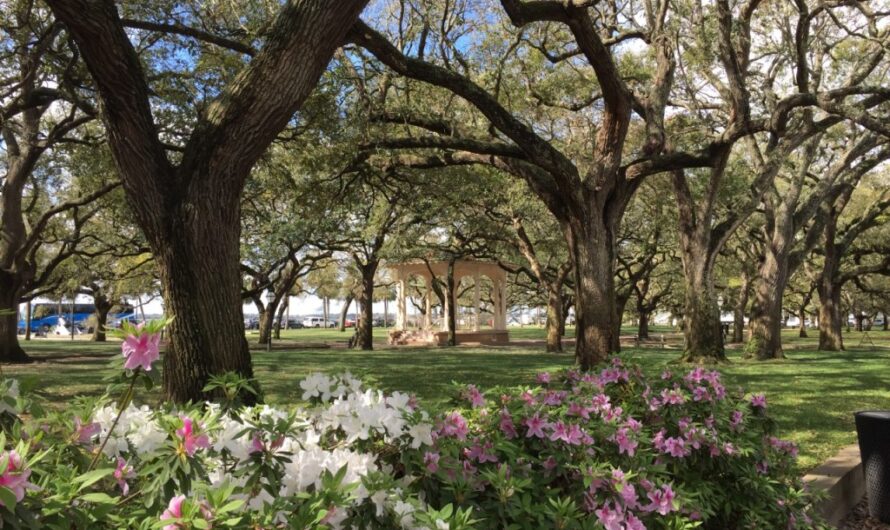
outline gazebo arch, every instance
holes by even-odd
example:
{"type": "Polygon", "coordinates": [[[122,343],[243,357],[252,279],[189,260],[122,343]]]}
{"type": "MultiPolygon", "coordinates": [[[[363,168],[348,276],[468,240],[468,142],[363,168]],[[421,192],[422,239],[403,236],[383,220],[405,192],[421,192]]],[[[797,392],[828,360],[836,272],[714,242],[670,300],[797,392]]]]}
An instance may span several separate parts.
{"type": "MultiPolygon", "coordinates": [[[[442,321],[439,329],[435,329],[431,313],[435,294],[431,286],[435,278],[447,277],[449,265],[448,261],[436,261],[426,262],[420,260],[388,264],[387,268],[391,271],[397,287],[397,308],[396,329],[390,333],[390,344],[426,344],[445,345],[448,339],[448,331],[446,318],[447,308],[442,307],[442,321]],[[413,275],[423,278],[426,290],[424,294],[425,316],[421,327],[413,329],[408,327],[407,297],[408,281],[413,275]]],[[[474,260],[458,260],[453,263],[454,285],[460,285],[461,280],[468,277],[473,278],[473,288],[474,310],[472,329],[456,329],[455,334],[458,344],[474,343],[489,344],[508,344],[507,319],[506,272],[497,263],[474,260]],[[493,308],[490,327],[484,327],[480,314],[481,300],[480,279],[485,276],[491,283],[493,308]]]]}

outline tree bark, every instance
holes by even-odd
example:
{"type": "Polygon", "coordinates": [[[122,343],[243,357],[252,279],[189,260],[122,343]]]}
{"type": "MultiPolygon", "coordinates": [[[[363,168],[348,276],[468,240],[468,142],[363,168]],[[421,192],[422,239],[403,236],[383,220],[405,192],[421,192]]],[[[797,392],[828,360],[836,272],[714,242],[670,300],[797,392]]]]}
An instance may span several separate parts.
{"type": "MultiPolygon", "coordinates": [[[[347,296],[341,309],[339,321],[339,331],[344,332],[346,328],[345,327],[346,317],[354,298],[354,295],[350,293],[347,296]]],[[[324,327],[327,327],[327,323],[325,323],[324,327]]]]}
{"type": "Polygon", "coordinates": [[[650,315],[649,310],[643,309],[638,311],[638,339],[643,340],[649,339],[649,319],[650,315]]]}
{"type": "Polygon", "coordinates": [[[226,217],[215,222],[209,213],[189,212],[169,220],[178,236],[169,238],[165,244],[159,245],[163,252],[156,254],[167,314],[175,317],[170,325],[169,345],[163,359],[165,396],[179,404],[204,395],[203,390],[211,375],[234,372],[248,378],[253,378],[251,359],[243,329],[243,318],[241,294],[239,209],[236,201],[228,210],[221,208],[216,211],[226,217]]]}
{"type": "Polygon", "coordinates": [[[840,258],[835,240],[836,234],[837,220],[833,211],[831,217],[826,223],[824,230],[823,268],[818,279],[817,288],[820,300],[819,315],[819,351],[844,351],[842,328],[843,322],[841,311],[841,290],[842,286],[839,281],[840,263],[840,258]]]}
{"type": "MultiPolygon", "coordinates": [[[[20,288],[14,276],[0,270],[0,320],[0,363],[28,363],[33,362],[32,358],[26,354],[19,344],[17,333],[19,316],[18,309],[20,288]]],[[[26,326],[31,324],[27,322],[26,326]]]]}
{"type": "Polygon", "coordinates": [[[362,267],[362,285],[358,301],[360,318],[358,318],[356,331],[357,339],[355,345],[355,349],[368,350],[373,350],[373,295],[375,286],[374,281],[379,262],[375,261],[374,260],[362,267]]]}
{"type": "Polygon", "coordinates": [[[32,318],[32,301],[28,300],[26,304],[25,325],[25,334],[24,341],[31,341],[31,325],[30,325],[32,318]]]}
{"type": "Polygon", "coordinates": [[[277,341],[281,339],[281,330],[283,325],[283,321],[285,317],[285,313],[287,309],[287,301],[285,300],[283,301],[278,301],[277,313],[277,317],[274,323],[274,337],[277,341]]]}
{"type": "Polygon", "coordinates": [[[455,262],[452,258],[448,263],[445,284],[446,306],[446,317],[448,325],[448,335],[447,346],[457,346],[457,341],[456,337],[457,329],[457,316],[456,289],[454,273],[454,268],[455,262]]]}
{"type": "Polygon", "coordinates": [[[758,284],[755,290],[755,299],[752,312],[751,327],[751,338],[746,349],[746,357],[762,360],[784,358],[781,335],[783,319],[782,308],[783,294],[787,284],[788,272],[788,256],[783,245],[767,244],[764,259],[758,274],[758,284]]]}
{"type": "Polygon", "coordinates": [[[688,236],[681,234],[683,241],[682,261],[684,268],[685,301],[684,306],[684,318],[685,350],[682,359],[687,362],[721,362],[726,360],[720,317],[720,310],[713,284],[713,260],[709,259],[707,246],[697,244],[687,238],[688,236]]]}
{"type": "Polygon", "coordinates": [[[264,307],[258,311],[258,344],[263,345],[267,345],[271,337],[273,322],[273,312],[271,308],[267,307],[264,307]]]}
{"type": "Polygon", "coordinates": [[[573,217],[565,223],[565,235],[572,257],[575,289],[576,341],[575,359],[581,370],[590,370],[607,359],[615,349],[616,338],[616,306],[613,269],[614,253],[614,233],[604,220],[603,212],[591,212],[589,208],[584,208],[586,215],[573,217]]]}
{"type": "Polygon", "coordinates": [[[107,317],[114,304],[105,296],[102,294],[94,294],[94,300],[96,325],[93,334],[92,341],[97,342],[106,342],[106,335],[107,317]]]}
{"type": "Polygon", "coordinates": [[[747,273],[743,273],[741,277],[741,284],[739,287],[739,293],[737,303],[734,312],[733,334],[732,343],[740,343],[744,342],[744,330],[745,324],[744,320],[748,303],[750,292],[750,279],[747,273]]]}
{"type": "Polygon", "coordinates": [[[611,351],[615,353],[620,353],[621,351],[620,337],[622,328],[624,313],[632,292],[632,287],[626,291],[616,295],[614,305],[615,309],[615,313],[613,321],[614,329],[612,337],[611,351]]]}
{"type": "Polygon", "coordinates": [[[805,322],[807,313],[806,312],[806,307],[802,306],[799,310],[799,338],[808,338],[806,323],[805,322]]]}
{"type": "Polygon", "coordinates": [[[547,315],[546,322],[547,334],[546,351],[550,353],[559,353],[563,351],[561,329],[565,321],[562,296],[560,292],[550,289],[548,295],[547,315]]]}

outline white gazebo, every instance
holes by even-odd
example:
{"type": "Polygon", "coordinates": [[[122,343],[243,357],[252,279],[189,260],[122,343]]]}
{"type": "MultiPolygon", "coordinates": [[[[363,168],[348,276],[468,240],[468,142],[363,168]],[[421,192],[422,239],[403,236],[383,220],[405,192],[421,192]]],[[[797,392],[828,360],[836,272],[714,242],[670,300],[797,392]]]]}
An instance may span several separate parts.
{"type": "MultiPolygon", "coordinates": [[[[396,329],[390,333],[390,344],[424,344],[445,345],[448,339],[447,303],[441,310],[441,321],[438,326],[434,325],[432,313],[433,299],[436,295],[432,288],[434,278],[444,279],[448,275],[448,261],[412,261],[387,265],[397,285],[397,310],[396,329]],[[421,320],[413,321],[409,318],[407,307],[409,283],[413,276],[424,280],[424,288],[422,292],[423,316],[421,320]]],[[[496,263],[473,260],[459,260],[454,263],[454,285],[459,287],[463,278],[473,278],[473,305],[471,314],[458,314],[456,336],[458,344],[474,343],[487,344],[504,344],[509,342],[507,328],[506,272],[496,263]],[[487,315],[481,298],[483,277],[490,282],[489,289],[491,308],[487,315]]]]}

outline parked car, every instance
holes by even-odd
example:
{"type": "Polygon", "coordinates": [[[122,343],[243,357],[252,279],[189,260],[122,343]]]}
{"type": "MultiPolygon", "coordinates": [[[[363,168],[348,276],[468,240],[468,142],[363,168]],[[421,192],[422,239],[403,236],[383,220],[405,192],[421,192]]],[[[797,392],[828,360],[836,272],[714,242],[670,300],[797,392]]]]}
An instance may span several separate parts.
{"type": "Polygon", "coordinates": [[[317,328],[327,327],[329,328],[334,327],[337,325],[334,321],[328,320],[326,324],[324,317],[308,317],[303,319],[302,326],[308,328],[317,328]]]}

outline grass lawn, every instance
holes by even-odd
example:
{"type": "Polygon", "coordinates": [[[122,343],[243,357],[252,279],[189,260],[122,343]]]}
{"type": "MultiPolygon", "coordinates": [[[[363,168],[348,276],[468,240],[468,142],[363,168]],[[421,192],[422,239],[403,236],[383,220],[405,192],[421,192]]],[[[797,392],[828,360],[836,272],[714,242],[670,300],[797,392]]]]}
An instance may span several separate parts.
{"type": "MultiPolygon", "coordinates": [[[[728,389],[741,385],[753,392],[767,392],[770,409],[778,421],[781,434],[801,444],[801,468],[809,469],[833,454],[840,447],[855,441],[852,412],[865,409],[890,409],[890,332],[870,331],[878,349],[858,348],[862,333],[844,334],[848,352],[815,352],[816,338],[798,339],[794,330],[786,334],[786,360],[765,362],[743,361],[738,350],[730,351],[731,363],[721,367],[728,389]]],[[[450,397],[450,382],[473,383],[484,387],[531,382],[535,373],[571,365],[572,354],[554,355],[542,353],[543,346],[428,348],[386,348],[382,343],[375,352],[364,352],[314,346],[327,342],[346,341],[351,334],[330,330],[285,330],[278,350],[253,352],[255,371],[269,402],[283,404],[299,401],[299,379],[313,371],[339,372],[348,370],[386,390],[403,390],[417,393],[428,406],[443,406],[450,397]]],[[[108,356],[120,352],[116,343],[100,345],[83,341],[37,340],[25,344],[25,349],[41,361],[27,366],[3,366],[4,376],[36,376],[40,389],[51,404],[61,407],[76,394],[98,394],[104,387],[100,379],[107,374],[108,356]]],[[[679,351],[650,348],[628,349],[624,353],[655,375],[672,364],[679,351]]],[[[526,327],[510,329],[513,339],[538,339],[544,337],[541,328],[526,327]]],[[[377,329],[374,336],[382,342],[387,330],[377,329]]],[[[157,401],[157,394],[143,397],[157,401]]]]}

